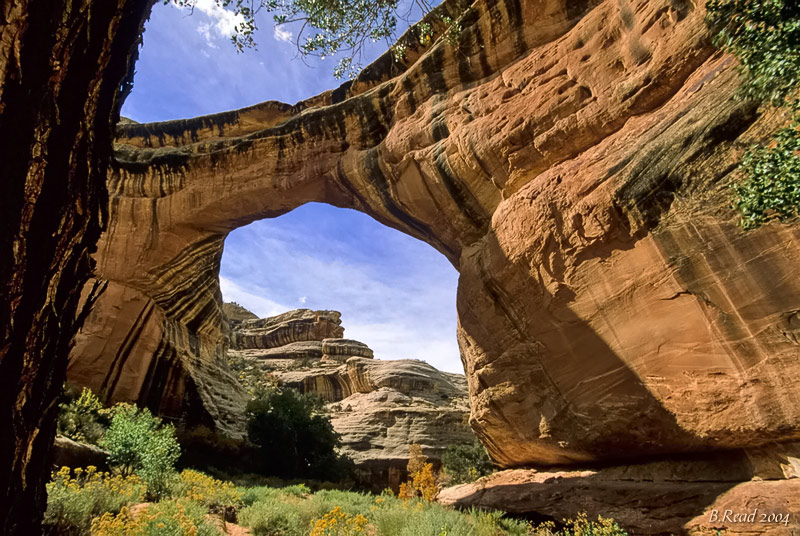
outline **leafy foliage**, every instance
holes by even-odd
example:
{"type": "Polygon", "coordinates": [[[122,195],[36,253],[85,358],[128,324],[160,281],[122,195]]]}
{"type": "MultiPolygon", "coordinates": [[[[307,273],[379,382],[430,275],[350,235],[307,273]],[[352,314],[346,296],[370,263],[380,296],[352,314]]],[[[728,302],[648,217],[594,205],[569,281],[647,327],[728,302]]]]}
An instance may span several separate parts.
{"type": "Polygon", "coordinates": [[[800,4],[794,0],[707,0],[707,22],[716,32],[714,44],[733,53],[739,58],[745,75],[741,93],[743,97],[758,100],[767,100],[776,105],[783,105],[798,83],[800,72],[800,4]]]}
{"type": "Polygon", "coordinates": [[[114,407],[114,415],[102,443],[109,453],[109,462],[119,470],[123,476],[134,472],[141,476],[147,484],[148,493],[155,498],[160,498],[168,491],[169,480],[174,474],[174,465],[180,455],[180,447],[175,437],[174,427],[170,425],[161,425],[161,419],[153,416],[148,409],[141,409],[129,404],[120,404],[114,407]]]}
{"type": "Polygon", "coordinates": [[[89,388],[83,388],[79,395],[75,395],[75,389],[65,385],[65,401],[60,404],[57,425],[58,433],[71,439],[80,442],[95,444],[101,439],[109,423],[109,410],[105,409],[101,400],[89,388]]]}
{"type": "Polygon", "coordinates": [[[490,459],[484,447],[480,442],[476,440],[472,444],[452,445],[448,447],[442,458],[443,467],[445,473],[449,479],[449,484],[460,484],[474,481],[481,477],[492,473],[494,469],[490,459]]]}
{"type": "MultiPolygon", "coordinates": [[[[394,41],[399,19],[407,20],[402,11],[415,7],[424,15],[428,15],[427,21],[417,24],[410,37],[416,42],[399,43],[392,48],[396,61],[403,60],[408,46],[419,45],[427,46],[439,31],[443,32],[450,43],[455,43],[461,30],[461,25],[443,10],[435,10],[427,0],[412,0],[405,4],[394,0],[216,0],[217,5],[231,9],[240,16],[231,40],[238,51],[255,46],[254,34],[257,30],[256,16],[262,9],[272,13],[272,19],[277,25],[297,23],[300,27],[295,42],[299,53],[304,56],[328,57],[342,55],[334,70],[334,76],[354,78],[362,68],[360,61],[365,44],[369,42],[386,41],[390,47],[394,41]]],[[[179,6],[193,7],[198,0],[164,0],[165,4],[173,3],[179,6]]]]}
{"type": "Polygon", "coordinates": [[[574,519],[564,520],[564,528],[560,530],[556,530],[555,524],[551,522],[546,522],[536,526],[531,527],[529,534],[533,536],[627,536],[627,532],[620,527],[617,522],[610,518],[605,518],[599,515],[596,521],[591,521],[585,513],[580,513],[574,519]]]}
{"type": "Polygon", "coordinates": [[[736,197],[734,203],[742,215],[742,225],[746,228],[756,227],[773,218],[782,220],[795,216],[800,208],[800,119],[800,103],[798,99],[798,83],[800,79],[800,4],[795,0],[707,0],[707,23],[716,31],[714,44],[737,55],[741,63],[744,82],[740,91],[741,97],[770,103],[775,106],[785,107],[791,113],[792,121],[790,126],[779,131],[772,147],[752,147],[744,156],[740,169],[745,172],[747,179],[735,187],[736,197]]]}
{"type": "Polygon", "coordinates": [[[757,227],[772,218],[783,220],[799,215],[800,207],[800,137],[797,132],[800,127],[800,114],[796,114],[791,126],[780,130],[775,137],[777,143],[771,147],[752,147],[743,157],[741,168],[748,176],[749,180],[735,186],[737,197],[736,204],[742,215],[742,223],[745,228],[757,227]]]}
{"type": "Polygon", "coordinates": [[[322,401],[299,393],[292,389],[272,389],[259,391],[247,405],[248,425],[248,438],[260,447],[263,470],[266,474],[283,477],[304,478],[337,481],[348,477],[349,469],[347,460],[334,451],[340,444],[340,440],[327,417],[319,413],[322,401]]]}

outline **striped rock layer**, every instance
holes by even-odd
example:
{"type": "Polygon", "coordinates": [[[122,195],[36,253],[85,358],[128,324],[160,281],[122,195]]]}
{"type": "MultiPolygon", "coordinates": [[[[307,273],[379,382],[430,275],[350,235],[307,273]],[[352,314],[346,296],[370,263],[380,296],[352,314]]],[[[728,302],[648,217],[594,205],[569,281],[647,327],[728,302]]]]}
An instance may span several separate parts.
{"type": "Polygon", "coordinates": [[[753,231],[741,230],[729,201],[736,162],[749,143],[766,140],[783,119],[733,97],[739,83],[734,58],[717,53],[709,44],[702,3],[685,0],[487,0],[474,3],[463,17],[458,45],[441,40],[413,50],[403,65],[382,57],[353,82],[293,106],[270,101],[240,110],[187,120],[119,126],[115,166],[107,179],[111,197],[108,227],[97,248],[97,277],[108,285],[76,343],[69,373],[101,388],[106,397],[136,399],[166,413],[211,422],[229,434],[241,429],[241,396],[224,364],[226,341],[218,279],[220,257],[227,232],[255,220],[279,216],[308,201],[357,209],[436,248],[459,270],[458,337],[470,392],[471,425],[500,465],[565,464],[656,454],[755,446],[800,438],[800,278],[800,226],[771,224],[753,231]]]}

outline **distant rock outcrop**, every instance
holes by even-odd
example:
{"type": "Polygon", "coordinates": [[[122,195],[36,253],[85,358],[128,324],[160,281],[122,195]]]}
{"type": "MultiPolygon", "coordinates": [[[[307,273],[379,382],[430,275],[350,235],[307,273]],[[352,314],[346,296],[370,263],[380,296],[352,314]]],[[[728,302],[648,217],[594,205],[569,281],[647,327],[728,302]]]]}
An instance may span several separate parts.
{"type": "Polygon", "coordinates": [[[223,311],[231,327],[239,325],[242,321],[249,320],[258,319],[258,316],[237,303],[233,302],[223,303],[223,311]]]}
{"type": "Polygon", "coordinates": [[[474,434],[468,426],[469,406],[466,378],[460,374],[445,373],[420,360],[374,360],[372,350],[364,343],[348,339],[293,340],[297,338],[322,337],[327,330],[319,327],[335,325],[337,333],[343,333],[339,313],[332,311],[295,310],[273,318],[247,321],[233,331],[231,336],[237,340],[238,349],[230,349],[229,354],[271,373],[281,383],[305,393],[315,393],[327,402],[326,408],[335,431],[341,435],[342,443],[341,451],[354,461],[359,479],[380,489],[389,486],[396,488],[405,478],[410,444],[419,444],[432,463],[439,465],[442,454],[449,445],[474,442],[474,434]],[[266,340],[253,333],[254,325],[270,333],[281,330],[294,336],[279,338],[278,342],[291,341],[281,346],[266,348],[252,348],[250,344],[261,344],[266,340]],[[239,329],[253,335],[240,338],[239,329]]]}
{"type": "MultiPolygon", "coordinates": [[[[266,318],[245,320],[233,329],[231,335],[231,349],[257,349],[274,350],[295,343],[312,341],[318,344],[320,351],[318,357],[322,356],[322,340],[328,338],[341,338],[345,330],[341,326],[341,314],[336,311],[314,311],[307,309],[297,309],[275,316],[266,318]]],[[[291,353],[286,357],[292,357],[291,353]]]]}

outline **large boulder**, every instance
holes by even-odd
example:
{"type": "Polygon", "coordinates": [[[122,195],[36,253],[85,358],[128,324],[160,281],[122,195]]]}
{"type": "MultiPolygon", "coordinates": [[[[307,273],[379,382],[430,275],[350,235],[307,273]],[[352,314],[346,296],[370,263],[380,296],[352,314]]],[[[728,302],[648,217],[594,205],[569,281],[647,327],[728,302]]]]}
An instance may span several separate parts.
{"type": "Polygon", "coordinates": [[[66,437],[58,435],[55,439],[52,449],[52,462],[55,467],[86,468],[86,467],[93,466],[101,471],[105,471],[109,469],[108,458],[109,453],[97,446],[85,443],[78,442],[66,437]]]}
{"type": "Polygon", "coordinates": [[[443,489],[438,498],[440,503],[461,508],[498,509],[536,519],[550,519],[556,522],[574,518],[578,512],[585,512],[593,521],[598,515],[616,520],[629,534],[689,534],[715,536],[719,534],[794,534],[800,527],[800,479],[792,478],[800,467],[800,445],[769,447],[752,452],[732,451],[711,456],[700,455],[619,466],[584,468],[556,468],[542,471],[521,469],[500,471],[475,482],[443,489]]]}

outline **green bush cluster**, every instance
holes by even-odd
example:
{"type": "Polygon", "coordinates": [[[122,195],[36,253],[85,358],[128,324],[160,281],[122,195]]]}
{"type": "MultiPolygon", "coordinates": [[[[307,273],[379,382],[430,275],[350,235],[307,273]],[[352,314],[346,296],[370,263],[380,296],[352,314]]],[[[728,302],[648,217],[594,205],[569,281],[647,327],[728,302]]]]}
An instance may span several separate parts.
{"type": "Polygon", "coordinates": [[[109,453],[109,462],[125,476],[136,472],[147,484],[147,492],[153,498],[157,499],[165,495],[169,489],[169,481],[175,474],[174,466],[180,455],[180,447],[175,436],[174,428],[171,424],[163,425],[160,418],[153,416],[148,409],[141,409],[129,404],[118,404],[114,409],[114,415],[101,443],[109,453]]]}
{"type": "Polygon", "coordinates": [[[495,470],[484,446],[477,440],[470,444],[454,445],[449,446],[442,457],[443,471],[448,478],[451,485],[460,484],[474,481],[483,476],[490,474],[495,470]]]}
{"type": "Polygon", "coordinates": [[[336,448],[340,446],[340,439],[334,430],[328,417],[321,414],[322,402],[317,398],[308,396],[291,389],[259,389],[247,406],[248,428],[248,439],[260,447],[261,470],[264,474],[287,478],[302,478],[332,481],[342,481],[350,476],[352,466],[348,459],[336,453],[336,448]]]}
{"type": "Polygon", "coordinates": [[[787,110],[791,117],[791,125],[780,130],[769,147],[756,146],[747,151],[740,166],[746,177],[744,181],[734,186],[734,204],[742,214],[742,225],[746,228],[756,227],[771,219],[784,220],[797,216],[800,209],[800,104],[798,100],[798,83],[800,79],[800,4],[795,0],[707,0],[707,22],[715,33],[714,44],[736,55],[741,62],[743,78],[740,97],[769,103],[787,110]]]}

